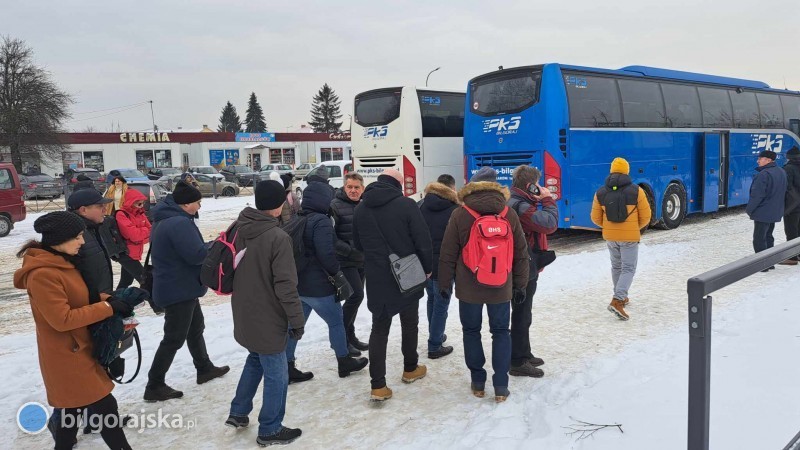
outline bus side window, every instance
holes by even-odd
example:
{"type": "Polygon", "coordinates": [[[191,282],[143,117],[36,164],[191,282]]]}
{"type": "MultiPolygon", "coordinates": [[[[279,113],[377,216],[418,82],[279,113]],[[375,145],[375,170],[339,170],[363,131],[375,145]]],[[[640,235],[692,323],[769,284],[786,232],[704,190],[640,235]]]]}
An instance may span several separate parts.
{"type": "Polygon", "coordinates": [[[663,96],[665,100],[668,127],[698,128],[702,127],[702,114],[696,87],[688,85],[662,83],[663,96]]]}
{"type": "Polygon", "coordinates": [[[784,115],[786,122],[786,127],[796,134],[800,136],[800,96],[781,95],[781,100],[783,107],[784,115]]]}
{"type": "Polygon", "coordinates": [[[784,126],[783,113],[779,96],[774,94],[757,93],[757,98],[761,115],[762,128],[783,128],[784,126]]]}

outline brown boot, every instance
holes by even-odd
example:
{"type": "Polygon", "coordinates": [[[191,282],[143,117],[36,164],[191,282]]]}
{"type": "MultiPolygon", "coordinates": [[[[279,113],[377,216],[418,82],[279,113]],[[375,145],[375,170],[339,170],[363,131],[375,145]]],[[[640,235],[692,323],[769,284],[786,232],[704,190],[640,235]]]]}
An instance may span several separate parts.
{"type": "Polygon", "coordinates": [[[427,369],[425,365],[418,365],[413,371],[409,372],[404,371],[402,377],[402,381],[406,383],[412,383],[420,379],[426,377],[427,369]]]}
{"type": "Polygon", "coordinates": [[[625,321],[629,320],[629,316],[624,309],[624,301],[614,298],[613,297],[611,302],[607,309],[616,315],[620,319],[625,321]]]}
{"type": "Polygon", "coordinates": [[[384,401],[392,398],[392,390],[387,386],[377,389],[371,389],[371,401],[384,401]]]}
{"type": "Polygon", "coordinates": [[[623,307],[627,307],[630,301],[629,298],[626,297],[623,301],[623,307]]]}
{"type": "Polygon", "coordinates": [[[798,261],[793,259],[788,259],[777,264],[782,265],[787,265],[791,266],[798,265],[798,261]]]}

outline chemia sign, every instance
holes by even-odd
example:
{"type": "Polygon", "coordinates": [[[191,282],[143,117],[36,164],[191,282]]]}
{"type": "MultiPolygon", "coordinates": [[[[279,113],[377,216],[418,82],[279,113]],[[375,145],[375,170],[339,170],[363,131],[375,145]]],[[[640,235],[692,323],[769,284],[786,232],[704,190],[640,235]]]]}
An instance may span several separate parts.
{"type": "Polygon", "coordinates": [[[120,133],[120,141],[124,143],[128,143],[157,142],[170,142],[170,139],[168,133],[151,133],[140,132],[136,133],[120,133]]]}

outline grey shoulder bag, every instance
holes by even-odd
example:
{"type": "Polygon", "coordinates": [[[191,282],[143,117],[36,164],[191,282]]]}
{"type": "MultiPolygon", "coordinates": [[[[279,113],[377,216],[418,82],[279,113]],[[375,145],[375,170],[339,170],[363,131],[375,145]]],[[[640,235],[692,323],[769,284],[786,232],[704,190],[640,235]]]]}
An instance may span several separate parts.
{"type": "Polygon", "coordinates": [[[424,288],[427,280],[427,276],[421,263],[418,257],[415,253],[402,257],[398,256],[394,250],[389,245],[381,230],[373,214],[372,218],[376,228],[389,252],[389,259],[390,269],[396,281],[401,294],[411,294],[424,288]]]}

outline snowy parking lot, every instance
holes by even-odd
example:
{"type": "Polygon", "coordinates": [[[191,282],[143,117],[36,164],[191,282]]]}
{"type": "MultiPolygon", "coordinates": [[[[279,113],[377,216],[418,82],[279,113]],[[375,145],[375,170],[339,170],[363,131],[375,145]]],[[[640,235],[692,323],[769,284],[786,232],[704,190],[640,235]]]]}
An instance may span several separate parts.
{"type": "MultiPolygon", "coordinates": [[[[713,216],[692,217],[675,231],[649,231],[643,236],[637,275],[631,290],[630,321],[623,323],[605,309],[611,298],[610,264],[604,241],[594,232],[567,233],[552,242],[559,258],[542,273],[534,302],[532,337],[534,354],[546,360],[544,379],[511,378],[509,401],[496,405],[492,398],[477,399],[469,393],[469,373],[464,363],[457,301],[451,302],[446,332],[455,353],[440,360],[426,358],[427,324],[424,301],[420,303],[420,363],[428,365],[428,377],[409,385],[401,383],[400,327],[396,319],[390,338],[386,378],[395,396],[379,408],[369,402],[369,377],[366,370],[340,380],[324,322],[313,314],[297,350],[298,366],[315,374],[311,382],[290,386],[285,425],[302,428],[303,435],[291,448],[493,448],[600,449],[674,449],[686,446],[688,348],[686,279],[750,254],[752,224],[740,208],[713,216]],[[622,426],[602,429],[583,440],[569,428],[579,421],[622,426]]],[[[753,276],[715,294],[711,397],[711,448],[782,448],[800,428],[800,386],[794,381],[800,368],[800,308],[795,303],[800,285],[800,266],[778,266],[777,270],[753,276]]],[[[122,414],[179,414],[194,427],[129,430],[127,436],[133,448],[255,448],[256,426],[239,432],[223,426],[247,352],[234,342],[229,298],[210,294],[203,299],[208,350],[216,365],[231,365],[231,374],[199,387],[188,351],[180,350],[166,382],[185,393],[184,398],[156,404],[142,402],[150,362],[163,333],[163,320],[144,307],[137,310],[143,349],[143,371],[134,382],[114,389],[122,414]]],[[[16,412],[25,402],[47,403],[37,360],[35,332],[25,293],[12,288],[11,277],[21,262],[13,255],[22,242],[35,236],[32,225],[38,214],[31,214],[0,242],[0,367],[2,408],[0,430],[10,448],[45,448],[53,443],[48,432],[30,436],[17,429],[16,412]]],[[[252,197],[204,199],[198,226],[208,241],[227,226],[252,197]]],[[[371,320],[364,301],[356,325],[357,335],[366,341],[371,320]]],[[[80,435],[79,448],[104,448],[100,435],[80,435]]],[[[780,223],[775,233],[777,243],[785,241],[780,223]]],[[[484,345],[489,355],[491,341],[485,328],[484,345]]]]}

